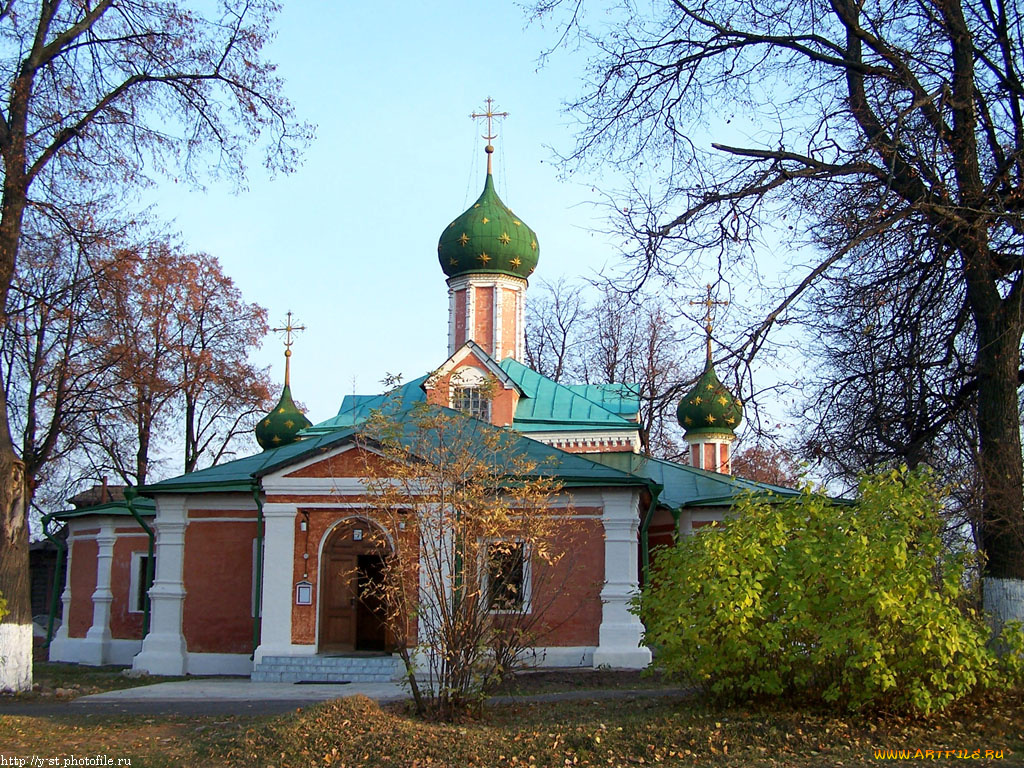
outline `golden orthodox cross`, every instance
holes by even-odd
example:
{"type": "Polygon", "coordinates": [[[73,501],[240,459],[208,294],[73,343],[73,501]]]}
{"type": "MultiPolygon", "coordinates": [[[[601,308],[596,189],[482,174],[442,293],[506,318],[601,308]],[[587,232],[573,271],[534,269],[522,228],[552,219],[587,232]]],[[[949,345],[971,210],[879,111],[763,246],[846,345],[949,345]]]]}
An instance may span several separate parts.
{"type": "Polygon", "coordinates": [[[470,116],[473,120],[484,118],[487,120],[487,133],[481,137],[486,139],[488,143],[485,148],[487,155],[487,172],[489,176],[492,171],[492,162],[491,160],[494,148],[491,142],[498,135],[493,132],[493,122],[494,118],[504,118],[509,116],[509,112],[493,112],[493,99],[487,96],[486,103],[487,107],[485,112],[481,113],[473,112],[470,116]]]}
{"type": "Polygon", "coordinates": [[[293,326],[292,321],[293,313],[289,310],[287,314],[286,324],[283,327],[270,329],[274,332],[279,333],[286,333],[285,342],[285,355],[286,359],[285,382],[285,386],[289,386],[290,382],[290,368],[291,346],[294,344],[292,336],[293,332],[306,330],[306,326],[293,326]]]}
{"type": "Polygon", "coordinates": [[[707,337],[707,360],[710,364],[712,357],[712,328],[713,308],[716,306],[728,306],[729,300],[719,301],[712,298],[713,285],[707,284],[707,295],[705,299],[688,302],[692,305],[703,305],[705,308],[705,325],[707,337]]]}

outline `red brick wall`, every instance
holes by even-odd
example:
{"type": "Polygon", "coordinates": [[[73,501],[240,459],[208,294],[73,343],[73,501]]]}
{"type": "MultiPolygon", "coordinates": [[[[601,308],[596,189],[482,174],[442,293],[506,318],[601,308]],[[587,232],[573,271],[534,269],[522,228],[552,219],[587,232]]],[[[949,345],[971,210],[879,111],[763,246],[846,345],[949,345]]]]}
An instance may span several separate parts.
{"type": "MultiPolygon", "coordinates": [[[[184,579],[186,594],[183,612],[183,629],[188,650],[194,652],[247,653],[252,651],[252,582],[253,572],[252,561],[253,543],[257,530],[255,522],[193,521],[186,529],[185,542],[184,579]]],[[[220,517],[230,517],[237,513],[221,512],[220,517]]]]}
{"type": "MultiPolygon", "coordinates": [[[[536,644],[540,646],[593,646],[598,644],[602,610],[600,595],[604,582],[604,546],[603,527],[599,519],[578,520],[577,530],[559,540],[556,546],[568,552],[555,566],[547,566],[534,558],[534,580],[533,607],[544,614],[536,627],[536,644]]],[[[577,514],[599,513],[599,510],[576,510],[577,514]]]]}
{"type": "Polygon", "coordinates": [[[71,565],[69,576],[72,597],[68,620],[68,637],[84,638],[91,625],[93,612],[92,595],[96,587],[96,578],[98,546],[95,540],[76,540],[72,542],[71,565]]]}
{"type": "Polygon", "coordinates": [[[474,312],[475,325],[473,332],[472,339],[489,354],[493,356],[494,308],[494,295],[492,287],[476,287],[474,312]]]}
{"type": "Polygon", "coordinates": [[[502,312],[501,349],[495,351],[493,356],[499,361],[507,357],[514,357],[516,352],[518,317],[516,306],[516,300],[517,292],[507,288],[501,288],[502,312]]]}
{"type": "Polygon", "coordinates": [[[457,349],[463,345],[466,341],[466,289],[455,291],[455,348],[457,349]]]}
{"type": "Polygon", "coordinates": [[[352,448],[284,476],[293,478],[308,477],[320,478],[327,477],[362,477],[366,475],[366,464],[378,469],[383,466],[381,459],[378,455],[360,448],[352,448]]]}

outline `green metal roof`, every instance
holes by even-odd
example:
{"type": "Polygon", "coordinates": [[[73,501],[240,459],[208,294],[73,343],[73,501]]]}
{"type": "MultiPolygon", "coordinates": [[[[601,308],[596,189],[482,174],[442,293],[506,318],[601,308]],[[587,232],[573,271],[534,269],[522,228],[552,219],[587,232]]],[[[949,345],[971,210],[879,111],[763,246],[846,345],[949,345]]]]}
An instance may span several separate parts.
{"type": "Polygon", "coordinates": [[[597,461],[625,472],[648,478],[663,487],[659,503],[674,509],[696,506],[732,506],[739,497],[747,494],[774,495],[785,498],[801,495],[797,490],[704,470],[681,464],[630,453],[587,454],[597,461]]]}
{"type": "Polygon", "coordinates": [[[292,397],[289,384],[285,382],[280,399],[274,407],[255,427],[255,433],[258,444],[265,450],[293,442],[300,431],[311,425],[310,421],[295,404],[292,397]]]}
{"type": "Polygon", "coordinates": [[[301,432],[302,437],[328,433],[360,424],[368,418],[373,410],[379,409],[389,402],[396,402],[401,410],[411,408],[416,402],[424,402],[426,397],[423,385],[429,376],[423,376],[399,386],[387,393],[372,395],[349,395],[345,396],[337,415],[329,419],[312,426],[301,432]]]}
{"type": "Polygon", "coordinates": [[[709,351],[704,371],[694,386],[682,399],[677,408],[677,419],[688,435],[695,434],[733,434],[743,418],[742,402],[720,382],[714,370],[709,351]]]}
{"type": "MultiPolygon", "coordinates": [[[[260,477],[281,468],[298,462],[352,440],[357,432],[357,428],[350,427],[312,436],[278,448],[142,487],[140,492],[150,495],[161,493],[235,492],[251,491],[260,477]]],[[[514,430],[501,429],[508,449],[524,455],[536,462],[539,468],[538,475],[556,477],[567,487],[612,485],[610,486],[653,486],[658,484],[647,477],[632,474],[576,454],[571,454],[525,437],[514,430]]],[[[473,428],[480,431],[500,429],[470,418],[473,428]]],[[[400,413],[409,410],[402,406],[402,400],[396,400],[400,413]]],[[[445,408],[439,410],[462,416],[457,412],[445,408]]]]}
{"type": "Polygon", "coordinates": [[[447,277],[477,273],[497,273],[526,278],[533,272],[538,262],[539,250],[536,234],[503,203],[495,191],[492,176],[488,171],[483,192],[474,204],[446,227],[439,240],[437,251],[440,264],[447,277]]]}
{"type": "Polygon", "coordinates": [[[600,405],[607,410],[623,417],[630,418],[635,417],[639,411],[638,385],[630,383],[609,383],[605,384],[567,384],[562,386],[600,405]]]}
{"type": "Polygon", "coordinates": [[[507,358],[500,363],[501,367],[526,395],[519,400],[514,417],[514,427],[522,432],[535,431],[599,429],[636,429],[636,424],[609,410],[579,393],[540,374],[512,358],[507,358]]]}
{"type": "MultiPolygon", "coordinates": [[[[63,511],[53,515],[53,519],[65,520],[94,515],[132,516],[126,501],[120,500],[91,506],[63,511]]],[[[156,512],[155,502],[150,499],[139,498],[134,502],[137,512],[142,516],[154,516],[156,512]]]]}
{"type": "Polygon", "coordinates": [[[251,456],[220,464],[201,470],[140,487],[140,493],[152,494],[159,493],[177,493],[251,491],[256,478],[275,469],[301,460],[319,451],[326,450],[354,434],[355,430],[350,428],[301,440],[251,456]]]}

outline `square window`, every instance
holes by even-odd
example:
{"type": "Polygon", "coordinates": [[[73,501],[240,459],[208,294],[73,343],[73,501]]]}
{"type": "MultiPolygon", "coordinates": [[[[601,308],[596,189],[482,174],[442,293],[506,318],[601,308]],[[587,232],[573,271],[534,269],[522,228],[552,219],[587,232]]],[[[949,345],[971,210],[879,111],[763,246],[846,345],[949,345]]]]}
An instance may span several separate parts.
{"type": "Polygon", "coordinates": [[[144,552],[132,552],[129,603],[129,613],[144,613],[148,598],[148,592],[153,583],[155,572],[155,558],[151,558],[144,552]],[[152,570],[150,567],[151,559],[153,566],[152,570]]]}
{"type": "Polygon", "coordinates": [[[526,547],[523,542],[509,541],[494,541],[487,544],[485,557],[486,561],[485,578],[485,597],[490,610],[496,612],[529,612],[529,584],[528,561],[526,555],[526,547]]]}
{"type": "Polygon", "coordinates": [[[482,421],[490,422],[490,400],[484,396],[479,388],[473,387],[454,387],[452,397],[452,407],[482,421]]]}

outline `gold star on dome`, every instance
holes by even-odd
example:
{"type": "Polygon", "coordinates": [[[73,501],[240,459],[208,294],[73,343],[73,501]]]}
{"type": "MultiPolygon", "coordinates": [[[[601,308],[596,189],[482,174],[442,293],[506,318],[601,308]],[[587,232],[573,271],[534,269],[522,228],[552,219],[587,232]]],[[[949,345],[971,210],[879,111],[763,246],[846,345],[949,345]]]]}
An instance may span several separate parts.
{"type": "Polygon", "coordinates": [[[263,426],[265,427],[269,427],[271,423],[271,422],[269,418],[263,421],[263,426]]]}
{"type": "Polygon", "coordinates": [[[272,439],[272,442],[276,443],[280,443],[282,441],[281,440],[280,436],[276,435],[274,435],[272,439]]]}
{"type": "Polygon", "coordinates": [[[687,416],[685,417],[684,418],[684,423],[687,425],[691,425],[692,421],[691,417],[687,416]]]}
{"type": "Polygon", "coordinates": [[[290,430],[294,427],[294,422],[290,419],[283,423],[285,427],[290,430]]]}
{"type": "Polygon", "coordinates": [[[739,398],[735,398],[735,404],[738,406],[742,406],[742,402],[739,398]]]}
{"type": "Polygon", "coordinates": [[[458,241],[463,248],[469,241],[469,237],[466,233],[462,233],[462,234],[458,239],[458,241]]]}
{"type": "Polygon", "coordinates": [[[713,391],[715,387],[714,386],[713,384],[709,383],[706,385],[706,389],[710,391],[713,391]]]}
{"type": "Polygon", "coordinates": [[[483,265],[486,265],[491,259],[486,252],[481,252],[478,257],[478,258],[483,265]]]}
{"type": "Polygon", "coordinates": [[[285,407],[284,409],[283,407],[278,409],[278,413],[285,413],[285,407]]]}
{"type": "Polygon", "coordinates": [[[530,246],[532,250],[536,250],[537,248],[537,244],[536,240],[532,240],[534,241],[531,241],[531,246],[530,246]]]}
{"type": "Polygon", "coordinates": [[[706,419],[707,423],[712,424],[715,422],[715,417],[711,414],[707,414],[706,419]]]}
{"type": "Polygon", "coordinates": [[[725,419],[726,423],[731,426],[731,425],[735,424],[735,418],[733,417],[729,417],[725,419]]]}
{"type": "Polygon", "coordinates": [[[513,222],[514,226],[518,227],[521,226],[521,222],[518,220],[513,220],[513,222]]]}
{"type": "Polygon", "coordinates": [[[473,209],[481,207],[480,206],[480,205],[481,204],[477,203],[473,205],[473,209]]]}
{"type": "Polygon", "coordinates": [[[458,260],[452,257],[449,261],[449,265],[452,267],[457,267],[458,265],[458,260]]]}
{"type": "Polygon", "coordinates": [[[723,395],[722,395],[718,397],[718,401],[720,405],[725,406],[728,404],[728,398],[723,395]]]}
{"type": "Polygon", "coordinates": [[[698,405],[702,403],[703,402],[702,398],[698,395],[692,401],[691,399],[691,404],[698,405]]]}
{"type": "Polygon", "coordinates": [[[448,225],[448,228],[452,228],[455,226],[456,222],[454,221],[448,225]]]}
{"type": "Polygon", "coordinates": [[[510,243],[511,239],[507,233],[503,232],[499,239],[502,244],[507,245],[510,243]]]}
{"type": "Polygon", "coordinates": [[[514,268],[518,268],[521,264],[521,260],[517,257],[516,257],[511,260],[510,261],[510,265],[514,267],[514,268]]]}
{"type": "Polygon", "coordinates": [[[485,215],[482,219],[482,224],[486,224],[490,221],[485,215]]]}

